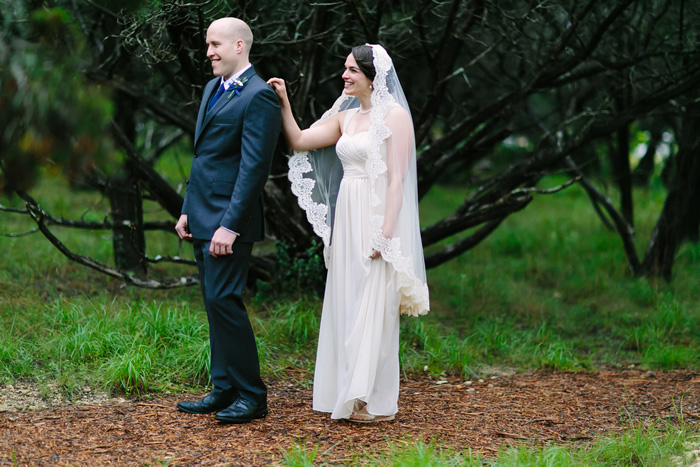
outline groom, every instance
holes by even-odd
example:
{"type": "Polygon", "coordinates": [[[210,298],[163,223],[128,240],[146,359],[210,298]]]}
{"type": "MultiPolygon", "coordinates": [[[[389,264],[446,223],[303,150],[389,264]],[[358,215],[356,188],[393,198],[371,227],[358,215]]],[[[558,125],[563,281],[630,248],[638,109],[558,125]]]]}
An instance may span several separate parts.
{"type": "Polygon", "coordinates": [[[253,41],[252,33],[247,24],[237,18],[224,18],[213,21],[206,32],[207,54],[216,77],[205,86],[197,120],[194,141],[194,156],[181,216],[175,228],[180,239],[192,239],[209,326],[213,391],[199,401],[181,401],[177,406],[180,411],[199,414],[216,412],[215,418],[223,423],[245,423],[267,415],[267,389],[260,376],[258,355],[253,331],[242,299],[253,243],[263,239],[263,188],[269,174],[273,154],[280,130],[281,117],[279,101],[274,91],[257,75],[248,58],[253,41]]]}

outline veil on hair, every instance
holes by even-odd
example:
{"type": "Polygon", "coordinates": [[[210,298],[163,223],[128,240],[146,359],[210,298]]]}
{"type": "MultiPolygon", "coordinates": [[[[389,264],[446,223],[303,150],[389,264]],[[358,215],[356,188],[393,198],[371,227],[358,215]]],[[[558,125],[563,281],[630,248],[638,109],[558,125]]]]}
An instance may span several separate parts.
{"type": "MultiPolygon", "coordinates": [[[[397,272],[397,291],[401,293],[400,313],[416,316],[423,315],[429,311],[429,297],[419,225],[415,138],[409,107],[391,59],[382,45],[368,44],[372,49],[373,63],[376,73],[372,85],[368,155],[365,168],[370,181],[371,217],[371,245],[397,272]]],[[[289,179],[300,206],[305,211],[314,231],[324,241],[324,255],[327,267],[334,259],[329,257],[336,198],[343,173],[342,165],[333,146],[310,151],[295,152],[289,161],[289,179]]],[[[343,93],[313,126],[323,123],[338,113],[360,106],[359,99],[343,93]]]]}

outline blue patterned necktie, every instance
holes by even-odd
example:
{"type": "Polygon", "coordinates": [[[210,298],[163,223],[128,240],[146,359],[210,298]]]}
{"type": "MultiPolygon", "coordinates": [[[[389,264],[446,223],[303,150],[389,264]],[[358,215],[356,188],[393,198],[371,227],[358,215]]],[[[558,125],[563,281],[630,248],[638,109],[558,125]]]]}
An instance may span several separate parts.
{"type": "Polygon", "coordinates": [[[213,96],[208,105],[207,112],[209,112],[225,91],[225,88],[223,82],[218,89],[215,95],[213,96]]]}

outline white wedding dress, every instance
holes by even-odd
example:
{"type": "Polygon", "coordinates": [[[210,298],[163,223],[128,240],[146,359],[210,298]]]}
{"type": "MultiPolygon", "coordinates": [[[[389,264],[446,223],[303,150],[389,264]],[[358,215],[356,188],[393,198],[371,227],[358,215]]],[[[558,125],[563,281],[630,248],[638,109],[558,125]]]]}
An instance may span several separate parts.
{"type": "MultiPolygon", "coordinates": [[[[357,109],[353,109],[347,112],[343,125],[343,134],[335,146],[344,172],[337,199],[330,251],[330,259],[320,329],[313,390],[313,410],[332,413],[331,418],[340,419],[350,417],[356,399],[366,402],[369,414],[382,416],[396,414],[399,391],[399,317],[400,295],[397,290],[395,269],[380,257],[373,260],[369,258],[372,251],[370,244],[370,183],[365,169],[369,136],[367,131],[351,135],[345,134],[345,128],[357,109]]],[[[382,144],[382,151],[386,152],[386,144],[382,144]]]]}

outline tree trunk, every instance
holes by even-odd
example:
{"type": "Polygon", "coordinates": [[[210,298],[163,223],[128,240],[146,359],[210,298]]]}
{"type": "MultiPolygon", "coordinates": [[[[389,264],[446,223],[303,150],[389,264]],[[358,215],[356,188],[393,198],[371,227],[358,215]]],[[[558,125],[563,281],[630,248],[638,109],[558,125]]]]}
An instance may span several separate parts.
{"type": "Polygon", "coordinates": [[[110,202],[112,219],[116,223],[124,225],[113,230],[113,244],[115,265],[118,270],[131,271],[146,274],[147,270],[147,264],[144,260],[145,244],[145,237],[143,227],[142,196],[138,183],[133,181],[133,177],[129,176],[126,171],[122,171],[119,175],[112,178],[108,186],[108,194],[110,202]]]}
{"type": "MultiPolygon", "coordinates": [[[[143,225],[142,194],[138,179],[131,169],[128,156],[124,168],[109,180],[106,190],[110,202],[112,219],[116,223],[124,226],[113,229],[113,245],[115,266],[121,270],[147,274],[147,263],[145,259],[145,237],[143,225]]],[[[117,104],[115,115],[115,122],[122,130],[126,139],[133,145],[136,135],[133,113],[134,106],[130,98],[122,95],[116,100],[117,104]]]]}
{"type": "Polygon", "coordinates": [[[700,119],[697,115],[700,110],[700,105],[695,104],[681,125],[680,137],[678,139],[678,152],[672,160],[671,174],[668,187],[669,191],[662,212],[652,233],[642,267],[642,273],[649,276],[661,276],[667,281],[671,280],[676,252],[684,240],[698,241],[698,235],[700,224],[700,177],[700,119]]]}
{"type": "Polygon", "coordinates": [[[620,194],[620,209],[626,222],[633,227],[634,221],[631,171],[629,159],[629,148],[630,144],[629,131],[629,125],[625,125],[616,132],[616,145],[613,153],[611,153],[611,160],[613,181],[618,187],[620,194]]]}

